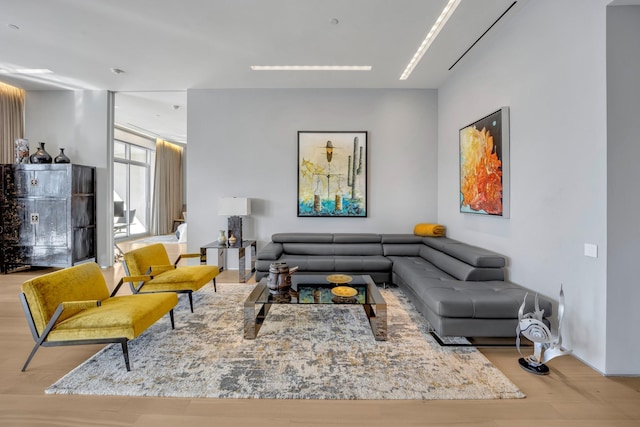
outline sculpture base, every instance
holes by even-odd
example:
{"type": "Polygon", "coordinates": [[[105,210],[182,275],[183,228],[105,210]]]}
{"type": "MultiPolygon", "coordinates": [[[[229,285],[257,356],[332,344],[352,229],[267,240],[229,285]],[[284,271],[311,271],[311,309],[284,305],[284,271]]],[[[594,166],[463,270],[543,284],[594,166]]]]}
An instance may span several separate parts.
{"type": "Polygon", "coordinates": [[[550,371],[547,365],[534,363],[528,361],[524,358],[520,358],[518,361],[521,368],[530,373],[538,375],[548,375],[550,371]]]}

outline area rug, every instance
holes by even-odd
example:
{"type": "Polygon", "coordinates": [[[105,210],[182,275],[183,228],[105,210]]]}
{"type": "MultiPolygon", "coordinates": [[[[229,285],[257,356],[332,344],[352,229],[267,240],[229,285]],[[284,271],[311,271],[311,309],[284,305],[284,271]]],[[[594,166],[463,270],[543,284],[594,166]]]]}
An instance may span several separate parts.
{"type": "Polygon", "coordinates": [[[172,331],[167,315],[129,344],[132,371],[126,371],[120,345],[109,345],[47,389],[48,394],[65,394],[210,398],[320,399],[496,399],[523,398],[524,394],[474,347],[440,347],[428,333],[428,325],[399,289],[380,289],[388,305],[388,341],[375,341],[363,308],[355,305],[273,305],[255,340],[243,339],[243,302],[254,285],[220,283],[216,294],[210,285],[194,294],[195,313],[190,313],[187,300],[181,298],[176,309],[176,329],[172,331]]]}

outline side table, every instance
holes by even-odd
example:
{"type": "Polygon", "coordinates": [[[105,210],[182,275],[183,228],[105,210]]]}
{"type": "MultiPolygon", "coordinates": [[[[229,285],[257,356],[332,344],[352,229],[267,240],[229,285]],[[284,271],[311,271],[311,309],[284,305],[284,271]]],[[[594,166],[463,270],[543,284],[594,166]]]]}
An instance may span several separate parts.
{"type": "Polygon", "coordinates": [[[207,260],[207,249],[216,249],[218,256],[218,266],[220,271],[224,270],[226,263],[226,254],[228,249],[238,249],[239,278],[239,282],[244,283],[248,280],[255,271],[255,264],[257,249],[257,244],[256,240],[244,240],[241,242],[236,242],[235,246],[227,243],[222,244],[216,241],[208,243],[200,247],[200,264],[206,264],[207,260]],[[247,273],[246,256],[247,249],[249,249],[249,265],[250,267],[247,273]]]}

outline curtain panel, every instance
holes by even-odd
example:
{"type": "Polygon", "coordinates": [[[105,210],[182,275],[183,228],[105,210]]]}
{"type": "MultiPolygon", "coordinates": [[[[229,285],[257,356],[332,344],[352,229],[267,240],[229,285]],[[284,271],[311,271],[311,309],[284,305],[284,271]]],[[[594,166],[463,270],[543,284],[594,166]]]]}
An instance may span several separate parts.
{"type": "Polygon", "coordinates": [[[16,139],[23,138],[24,130],[24,114],[25,92],[23,89],[17,88],[0,82],[0,164],[7,164],[15,162],[15,143],[16,139]]]}
{"type": "Polygon", "coordinates": [[[155,174],[152,207],[152,223],[151,232],[155,235],[162,235],[172,233],[173,220],[181,217],[183,205],[183,180],[182,161],[183,149],[176,145],[158,138],[156,141],[156,153],[155,174]]]}

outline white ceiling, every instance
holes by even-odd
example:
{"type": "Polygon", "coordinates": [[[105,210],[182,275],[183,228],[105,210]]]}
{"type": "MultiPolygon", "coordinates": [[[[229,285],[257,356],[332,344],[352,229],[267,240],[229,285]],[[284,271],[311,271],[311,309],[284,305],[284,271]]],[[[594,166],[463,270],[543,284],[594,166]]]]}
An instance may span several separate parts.
{"type": "MultiPolygon", "coordinates": [[[[515,0],[463,0],[409,79],[401,81],[399,76],[446,4],[445,0],[75,0],[0,0],[0,69],[47,68],[54,73],[28,77],[1,73],[0,80],[30,90],[71,89],[108,90],[117,92],[116,121],[178,142],[186,141],[186,89],[195,88],[437,88],[447,79],[449,68],[515,0]],[[296,72],[252,71],[250,65],[372,65],[372,71],[306,71],[296,72]],[[112,67],[124,70],[123,74],[113,74],[112,67]]],[[[522,4],[522,0],[500,22],[509,19],[522,4]]]]}

